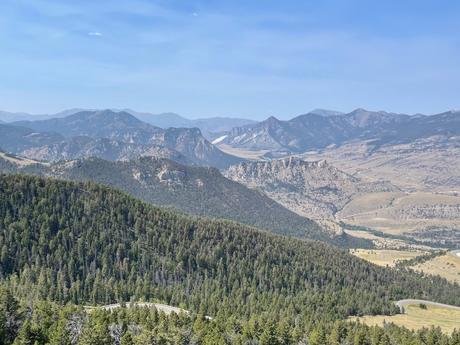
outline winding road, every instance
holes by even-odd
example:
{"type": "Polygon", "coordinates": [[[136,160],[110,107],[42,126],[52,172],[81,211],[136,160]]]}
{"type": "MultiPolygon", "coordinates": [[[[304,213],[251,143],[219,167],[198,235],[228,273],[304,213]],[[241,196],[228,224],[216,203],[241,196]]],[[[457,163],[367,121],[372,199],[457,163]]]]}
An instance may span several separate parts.
{"type": "Polygon", "coordinates": [[[455,251],[451,251],[448,253],[458,259],[460,259],[460,250],[453,250],[455,251]]]}
{"type": "MultiPolygon", "coordinates": [[[[397,302],[396,301],[396,305],[400,308],[401,313],[405,312],[404,311],[404,307],[408,305],[418,304],[422,304],[436,306],[447,308],[455,310],[460,310],[460,307],[429,301],[425,300],[411,299],[405,299],[397,302]]],[[[451,255],[458,259],[460,259],[460,250],[449,251],[449,255],[451,255]]]]}
{"type": "MultiPolygon", "coordinates": [[[[156,308],[158,311],[163,312],[168,315],[172,313],[180,314],[182,313],[187,314],[191,313],[187,310],[163,304],[144,302],[133,302],[131,303],[126,303],[126,308],[138,307],[143,308],[143,307],[152,308],[156,308]]],[[[101,309],[111,311],[122,306],[119,302],[115,304],[111,304],[97,307],[88,307],[89,310],[94,309],[101,309]]],[[[205,319],[212,320],[212,317],[208,316],[205,316],[205,319]]]]}
{"type": "MultiPolygon", "coordinates": [[[[155,303],[141,302],[136,302],[132,303],[126,303],[126,307],[128,308],[137,307],[141,307],[155,308],[159,311],[161,311],[168,315],[172,313],[180,314],[181,313],[189,314],[189,311],[177,307],[173,307],[168,305],[155,303]]],[[[97,308],[99,309],[108,310],[112,311],[111,310],[122,307],[120,303],[115,303],[117,304],[112,304],[96,307],[89,307],[89,309],[97,308]]]]}
{"type": "Polygon", "coordinates": [[[400,308],[401,313],[404,313],[404,309],[407,305],[422,304],[435,306],[452,309],[455,310],[460,310],[460,307],[444,304],[425,300],[411,299],[405,299],[397,302],[396,301],[396,305],[400,308]]]}

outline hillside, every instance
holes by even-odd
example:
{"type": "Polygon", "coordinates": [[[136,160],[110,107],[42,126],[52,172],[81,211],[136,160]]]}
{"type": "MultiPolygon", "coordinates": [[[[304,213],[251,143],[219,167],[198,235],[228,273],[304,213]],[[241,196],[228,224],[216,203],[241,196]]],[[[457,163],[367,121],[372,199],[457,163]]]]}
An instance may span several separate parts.
{"type": "Polygon", "coordinates": [[[303,155],[304,159],[313,160],[326,160],[334,166],[356,177],[366,177],[376,180],[389,180],[394,185],[400,188],[400,192],[376,193],[358,196],[345,206],[337,216],[347,223],[373,228],[389,233],[401,233],[424,241],[428,239],[442,243],[450,242],[455,246],[460,236],[460,195],[460,136],[435,136],[403,144],[391,144],[375,147],[372,142],[356,142],[303,155]]]}
{"type": "Polygon", "coordinates": [[[49,117],[49,115],[34,115],[23,112],[12,112],[4,111],[0,110],[0,123],[5,122],[5,123],[19,121],[24,121],[32,119],[41,120],[49,117]]]}
{"type": "Polygon", "coordinates": [[[110,303],[122,300],[155,298],[172,305],[183,305],[194,312],[201,307],[207,315],[226,317],[233,315],[240,319],[263,313],[289,320],[329,320],[359,314],[391,313],[396,311],[392,301],[404,298],[425,299],[456,305],[460,305],[460,288],[439,278],[425,278],[419,274],[377,267],[336,248],[317,242],[302,241],[271,235],[234,223],[204,219],[194,219],[153,207],[114,190],[89,183],[76,183],[16,175],[1,175],[0,180],[0,274],[4,284],[14,288],[17,294],[51,299],[62,303],[68,301],[76,303],[110,303]]]}
{"type": "Polygon", "coordinates": [[[23,151],[31,147],[40,147],[63,140],[62,136],[53,132],[47,132],[39,133],[29,128],[7,124],[0,124],[0,147],[7,152],[18,153],[23,151]]]}
{"type": "Polygon", "coordinates": [[[24,168],[28,166],[33,165],[39,166],[40,162],[12,155],[5,153],[0,147],[0,173],[15,173],[24,168]]]}
{"type": "Polygon", "coordinates": [[[456,191],[460,186],[460,135],[447,136],[440,135],[416,140],[409,143],[389,144],[376,147],[372,141],[360,141],[349,143],[339,147],[333,147],[315,152],[310,152],[305,155],[305,159],[325,159],[334,165],[352,175],[363,175],[378,179],[386,179],[406,190],[441,191],[456,191]],[[401,175],[401,171],[406,172],[401,175]]]}
{"type": "Polygon", "coordinates": [[[41,146],[32,145],[21,151],[15,152],[21,156],[28,157],[38,160],[54,162],[64,160],[84,159],[85,158],[96,157],[110,161],[135,159],[144,156],[151,156],[159,158],[167,158],[184,163],[193,164],[193,160],[189,159],[177,151],[160,145],[150,145],[146,146],[133,143],[127,143],[105,138],[93,138],[84,136],[72,137],[56,142],[41,146]]]}
{"type": "MultiPolygon", "coordinates": [[[[277,233],[291,236],[321,240],[345,246],[353,245],[353,241],[345,235],[336,236],[326,233],[315,223],[290,211],[258,191],[253,190],[226,178],[215,168],[185,166],[169,160],[144,157],[137,160],[118,162],[111,162],[94,158],[83,160],[56,163],[49,165],[34,165],[22,168],[17,165],[15,170],[9,165],[1,171],[6,172],[13,171],[31,173],[69,180],[82,181],[91,181],[112,186],[125,191],[131,195],[153,204],[176,209],[191,214],[233,220],[277,233]]],[[[355,241],[355,245],[366,243],[355,241]]]]}
{"type": "Polygon", "coordinates": [[[387,182],[369,182],[350,175],[338,169],[324,161],[309,162],[295,157],[291,157],[283,159],[268,161],[260,161],[246,162],[232,166],[224,172],[224,176],[241,183],[251,188],[261,190],[278,202],[301,215],[307,215],[315,219],[331,218],[356,196],[367,193],[397,191],[396,187],[387,182]]]}

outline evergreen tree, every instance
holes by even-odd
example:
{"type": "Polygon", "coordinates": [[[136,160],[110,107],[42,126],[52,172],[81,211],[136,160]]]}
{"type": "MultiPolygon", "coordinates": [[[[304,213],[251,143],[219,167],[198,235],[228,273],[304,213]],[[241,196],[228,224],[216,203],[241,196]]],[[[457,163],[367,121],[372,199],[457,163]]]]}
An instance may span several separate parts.
{"type": "Polygon", "coordinates": [[[309,337],[309,341],[310,345],[322,345],[327,343],[327,339],[324,328],[321,325],[314,328],[309,337]]]}
{"type": "Polygon", "coordinates": [[[0,287],[0,337],[5,345],[12,344],[18,333],[21,326],[23,316],[19,309],[19,303],[13,295],[9,289],[3,288],[0,287]]]}
{"type": "Polygon", "coordinates": [[[121,340],[120,345],[133,345],[135,344],[132,336],[130,332],[126,332],[122,337],[121,340]]]}
{"type": "Polygon", "coordinates": [[[273,323],[269,322],[265,327],[265,329],[262,334],[260,338],[260,345],[280,345],[280,341],[278,338],[277,334],[276,329],[273,323]]]}

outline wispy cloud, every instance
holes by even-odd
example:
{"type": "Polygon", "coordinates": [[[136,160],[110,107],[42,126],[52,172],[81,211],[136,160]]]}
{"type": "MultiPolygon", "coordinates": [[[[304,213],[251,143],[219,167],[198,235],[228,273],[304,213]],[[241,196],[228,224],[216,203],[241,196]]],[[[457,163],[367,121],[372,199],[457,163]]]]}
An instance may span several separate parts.
{"type": "Polygon", "coordinates": [[[94,31],[96,32],[88,32],[88,35],[91,36],[103,36],[101,32],[94,31]]]}

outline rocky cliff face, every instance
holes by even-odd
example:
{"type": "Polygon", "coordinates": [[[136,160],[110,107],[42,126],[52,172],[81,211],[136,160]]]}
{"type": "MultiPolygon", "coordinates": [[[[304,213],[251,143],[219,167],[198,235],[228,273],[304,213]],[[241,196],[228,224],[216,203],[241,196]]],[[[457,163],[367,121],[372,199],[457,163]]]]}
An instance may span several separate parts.
{"type": "Polygon", "coordinates": [[[353,196],[363,193],[398,190],[392,184],[384,182],[367,182],[352,176],[332,166],[325,161],[309,162],[293,157],[270,161],[248,162],[233,166],[224,172],[225,176],[233,180],[244,184],[251,188],[262,190],[275,200],[299,214],[316,219],[331,218],[349,202],[353,196]]]}
{"type": "Polygon", "coordinates": [[[219,168],[224,168],[230,165],[239,163],[243,160],[223,152],[204,138],[198,128],[170,128],[155,134],[150,141],[151,144],[170,148],[187,158],[190,162],[202,165],[212,166],[219,168]]]}
{"type": "Polygon", "coordinates": [[[112,161],[120,160],[124,161],[145,156],[150,157],[165,158],[187,164],[193,164],[193,162],[177,151],[160,145],[141,145],[133,143],[122,142],[105,138],[100,138],[96,139],[88,137],[72,137],[72,138],[54,143],[41,146],[32,146],[18,152],[20,155],[43,161],[55,161],[80,159],[96,157],[112,161]]]}

